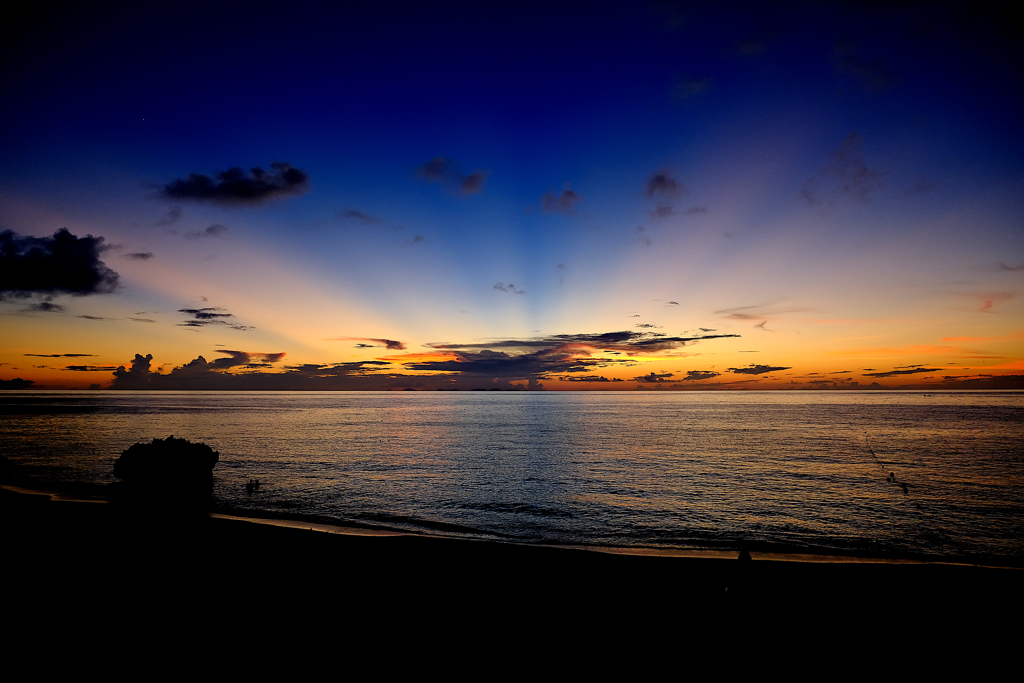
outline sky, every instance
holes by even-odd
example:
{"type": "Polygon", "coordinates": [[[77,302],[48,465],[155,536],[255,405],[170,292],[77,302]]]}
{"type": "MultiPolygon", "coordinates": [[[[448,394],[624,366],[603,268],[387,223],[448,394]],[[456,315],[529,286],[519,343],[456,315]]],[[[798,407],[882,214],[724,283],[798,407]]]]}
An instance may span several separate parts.
{"type": "Polygon", "coordinates": [[[36,7],[3,27],[0,169],[0,379],[6,388],[337,390],[460,389],[632,390],[915,388],[1024,388],[1024,79],[1020,16],[987,3],[673,3],[329,3],[294,0],[288,3],[89,3],[36,7]]]}

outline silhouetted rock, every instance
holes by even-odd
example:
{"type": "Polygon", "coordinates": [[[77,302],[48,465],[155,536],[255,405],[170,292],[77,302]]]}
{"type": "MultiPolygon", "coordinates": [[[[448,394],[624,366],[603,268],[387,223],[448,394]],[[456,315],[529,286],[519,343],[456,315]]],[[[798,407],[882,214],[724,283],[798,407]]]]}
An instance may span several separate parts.
{"type": "Polygon", "coordinates": [[[219,458],[219,453],[207,445],[169,436],[165,439],[155,439],[150,443],[137,443],[125,450],[115,462],[113,474],[124,482],[114,492],[115,499],[140,505],[198,508],[203,507],[208,503],[212,487],[212,471],[219,458]]]}
{"type": "Polygon", "coordinates": [[[136,443],[124,451],[114,464],[114,475],[126,482],[133,484],[156,485],[185,485],[206,484],[211,481],[212,471],[219,458],[219,453],[205,444],[190,442],[186,439],[170,436],[166,439],[153,439],[152,443],[136,443]]]}

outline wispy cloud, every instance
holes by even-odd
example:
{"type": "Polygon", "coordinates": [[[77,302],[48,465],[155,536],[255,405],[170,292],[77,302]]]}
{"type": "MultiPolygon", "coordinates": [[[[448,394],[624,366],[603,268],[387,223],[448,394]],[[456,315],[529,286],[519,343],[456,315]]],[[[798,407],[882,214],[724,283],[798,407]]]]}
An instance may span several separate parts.
{"type": "Polygon", "coordinates": [[[526,293],[524,289],[518,288],[512,283],[507,284],[507,285],[501,282],[497,282],[493,287],[493,289],[509,293],[521,295],[526,293]]]}
{"type": "Polygon", "coordinates": [[[184,233],[184,237],[191,239],[212,238],[221,237],[228,231],[227,227],[221,224],[213,224],[200,231],[189,231],[184,233]]]}
{"type": "Polygon", "coordinates": [[[475,194],[481,191],[490,172],[484,169],[479,169],[467,175],[463,174],[456,162],[446,157],[438,156],[425,163],[417,169],[417,174],[428,181],[437,182],[443,186],[455,188],[460,194],[467,195],[475,194]]]}
{"type": "Polygon", "coordinates": [[[338,218],[343,220],[359,222],[364,225],[371,225],[381,222],[379,218],[355,209],[347,209],[338,213],[338,218]]]}
{"type": "Polygon", "coordinates": [[[235,330],[242,331],[251,331],[253,327],[236,323],[231,320],[235,317],[233,314],[225,312],[223,308],[217,307],[206,307],[202,308],[188,308],[178,309],[178,312],[192,317],[178,324],[178,326],[193,327],[202,327],[223,325],[235,330]]]}
{"type": "Polygon", "coordinates": [[[351,337],[338,337],[328,339],[328,341],[355,341],[364,343],[357,345],[361,348],[367,348],[382,347],[391,350],[405,350],[407,347],[404,342],[381,338],[351,337]]]}
{"type": "Polygon", "coordinates": [[[867,202],[871,192],[881,187],[885,171],[869,168],[863,158],[861,147],[864,138],[856,133],[850,133],[839,147],[832,155],[829,163],[803,185],[801,193],[809,205],[832,204],[838,197],[843,196],[858,202],[867,202]]]}
{"type": "Polygon", "coordinates": [[[541,198],[541,205],[545,213],[560,213],[564,215],[572,215],[575,211],[575,207],[584,197],[571,189],[567,183],[560,194],[556,194],[551,191],[545,192],[541,198]]]}

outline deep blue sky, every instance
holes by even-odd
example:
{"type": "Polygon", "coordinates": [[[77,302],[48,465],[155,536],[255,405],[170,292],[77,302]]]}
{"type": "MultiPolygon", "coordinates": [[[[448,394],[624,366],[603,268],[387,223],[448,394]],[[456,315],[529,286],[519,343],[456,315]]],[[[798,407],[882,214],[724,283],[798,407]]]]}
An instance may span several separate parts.
{"type": "Polygon", "coordinates": [[[120,276],[114,292],[41,291],[9,286],[0,305],[5,327],[0,377],[31,376],[48,385],[109,384],[110,369],[148,353],[165,373],[201,355],[210,362],[226,349],[251,354],[288,354],[246,370],[264,372],[385,359],[392,378],[458,358],[468,370],[445,378],[499,383],[588,376],[676,384],[750,379],[815,387],[829,373],[867,384],[871,373],[916,366],[915,380],[1011,373],[1024,369],[1021,314],[1024,83],[1019,15],[976,3],[509,3],[367,4],[205,2],[149,7],[127,3],[39,8],[4,27],[0,231],[43,239],[65,226],[76,236],[104,236],[103,262],[120,276]],[[256,202],[168,194],[170,183],[235,168],[270,170],[272,161],[290,164],[308,180],[256,202]],[[703,334],[739,334],[642,353],[638,347],[606,348],[583,336],[623,331],[684,339],[703,334]],[[26,358],[74,352],[88,354],[96,363],[78,371],[26,358]],[[206,308],[232,316],[202,324],[182,312],[206,308]],[[457,346],[487,342],[496,356],[486,360],[457,346]],[[501,342],[533,339],[551,343],[514,348],[501,342]],[[573,368],[559,364],[564,356],[588,361],[573,368]],[[784,370],[740,373],[757,365],[784,370]]]}

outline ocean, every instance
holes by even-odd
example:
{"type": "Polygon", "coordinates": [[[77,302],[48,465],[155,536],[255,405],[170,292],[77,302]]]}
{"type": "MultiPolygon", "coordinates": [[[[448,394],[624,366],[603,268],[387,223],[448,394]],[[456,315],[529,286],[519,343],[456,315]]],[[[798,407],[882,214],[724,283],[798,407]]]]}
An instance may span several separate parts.
{"type": "Polygon", "coordinates": [[[71,392],[11,391],[0,393],[0,445],[8,483],[96,495],[113,482],[113,461],[131,444],[172,435],[206,443],[221,453],[214,472],[213,507],[218,512],[538,544],[627,549],[752,551],[1024,564],[1024,392],[472,392],[71,392]],[[259,478],[260,488],[249,493],[246,483],[259,478]]]}

